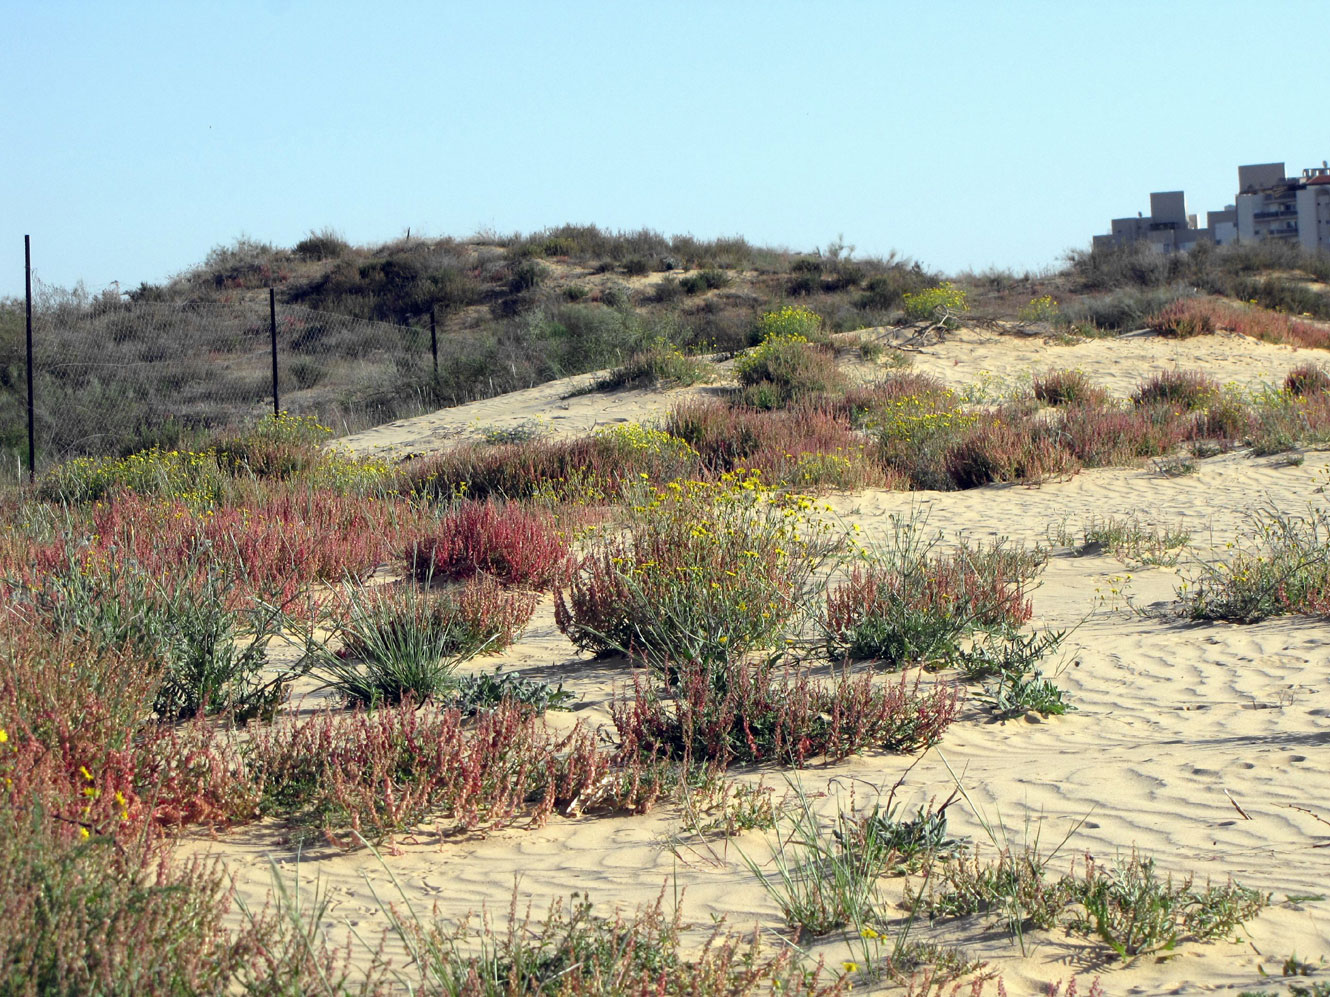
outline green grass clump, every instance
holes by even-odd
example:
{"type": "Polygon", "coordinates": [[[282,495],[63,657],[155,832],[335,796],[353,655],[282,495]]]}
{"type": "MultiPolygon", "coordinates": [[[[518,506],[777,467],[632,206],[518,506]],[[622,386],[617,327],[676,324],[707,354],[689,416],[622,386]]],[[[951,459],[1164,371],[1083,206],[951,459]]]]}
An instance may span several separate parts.
{"type": "Polygon", "coordinates": [[[534,611],[536,595],[508,590],[485,576],[456,591],[436,591],[411,583],[352,591],[347,618],[333,623],[333,632],[342,642],[336,652],[321,651],[316,669],[328,685],[351,704],[396,704],[408,700],[419,703],[444,697],[454,688],[453,672],[459,664],[482,652],[503,650],[518,638],[534,611]]]}

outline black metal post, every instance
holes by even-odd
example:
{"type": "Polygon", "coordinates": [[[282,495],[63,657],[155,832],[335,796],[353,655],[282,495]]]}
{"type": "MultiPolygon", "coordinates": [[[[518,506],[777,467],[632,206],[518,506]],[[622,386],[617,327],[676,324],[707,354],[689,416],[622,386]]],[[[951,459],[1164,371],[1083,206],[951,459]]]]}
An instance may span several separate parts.
{"type": "Polygon", "coordinates": [[[33,347],[30,236],[25,234],[25,286],[26,308],[26,367],[27,389],[27,415],[29,474],[30,481],[35,480],[35,429],[34,406],[34,370],[33,347]]]}
{"type": "Polygon", "coordinates": [[[438,366],[438,347],[437,336],[436,307],[432,305],[430,317],[431,344],[433,363],[433,380],[437,389],[439,375],[438,366]]]}
{"type": "Polygon", "coordinates": [[[277,327],[275,305],[275,289],[270,286],[269,291],[270,319],[271,344],[272,389],[273,395],[273,412],[275,418],[280,416],[280,410],[278,380],[278,364],[277,327]]]}

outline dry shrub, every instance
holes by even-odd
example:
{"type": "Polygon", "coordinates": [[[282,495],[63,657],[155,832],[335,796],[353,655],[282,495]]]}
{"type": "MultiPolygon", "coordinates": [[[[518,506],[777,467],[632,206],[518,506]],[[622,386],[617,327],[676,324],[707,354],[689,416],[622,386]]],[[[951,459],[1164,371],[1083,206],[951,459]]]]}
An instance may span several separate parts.
{"type": "Polygon", "coordinates": [[[1291,318],[1287,315],[1250,304],[1239,304],[1216,298],[1192,298],[1174,301],[1146,320],[1149,327],[1165,335],[1187,336],[1212,333],[1222,329],[1267,342],[1309,348],[1330,348],[1330,326],[1291,318]]]}
{"type": "Polygon", "coordinates": [[[1135,406],[1165,405],[1174,406],[1189,411],[1203,408],[1220,394],[1219,384],[1214,379],[1198,371],[1174,370],[1157,373],[1142,381],[1131,397],[1135,406]]]}
{"type": "Polygon", "coordinates": [[[1079,468],[1079,462],[1055,439],[1049,438],[1038,425],[1029,420],[999,416],[974,428],[948,450],[946,457],[947,472],[957,488],[966,489],[1001,482],[1039,483],[1050,478],[1074,474],[1079,468]]]}
{"type": "Polygon", "coordinates": [[[832,406],[815,403],[797,403],[784,410],[763,412],[741,407],[733,408],[721,401],[700,400],[682,403],[672,410],[664,424],[665,431],[688,443],[697,452],[703,465],[713,473],[722,473],[742,467],[759,469],[768,483],[808,489],[823,487],[846,489],[883,486],[891,483],[866,450],[865,441],[832,406]]]}
{"type": "Polygon", "coordinates": [[[1034,379],[1033,390],[1035,398],[1044,403],[1055,406],[1078,404],[1102,405],[1107,399],[1107,393],[1101,388],[1093,384],[1085,373],[1078,370],[1063,369],[1061,370],[1050,370],[1034,379]]]}
{"type": "Polygon", "coordinates": [[[543,590],[553,584],[565,567],[569,554],[568,543],[554,528],[547,517],[534,510],[512,503],[461,501],[444,513],[430,534],[412,542],[405,552],[408,571],[418,580],[463,580],[483,573],[505,584],[543,590]]]}
{"type": "Polygon", "coordinates": [[[616,701],[611,711],[624,755],[706,760],[720,765],[774,761],[799,767],[816,755],[836,760],[871,746],[906,752],[934,744],[957,715],[960,693],[954,685],[940,684],[922,692],[920,679],[881,683],[865,671],[853,676],[847,668],[831,681],[815,681],[805,665],[779,670],[765,664],[736,660],[722,664],[684,663],[669,666],[670,688],[664,691],[639,677],[631,694],[616,701]]]}
{"type": "Polygon", "coordinates": [[[1104,406],[1075,405],[1064,408],[1055,428],[1059,439],[1084,467],[1099,467],[1126,464],[1141,458],[1162,456],[1176,447],[1186,438],[1188,425],[1171,406],[1145,405],[1128,410],[1104,406]]]}
{"type": "MultiPolygon", "coordinates": [[[[256,732],[245,752],[249,776],[262,791],[263,810],[319,830],[345,845],[348,830],[375,839],[433,818],[446,818],[458,827],[501,826],[521,816],[538,825],[557,807],[567,810],[610,776],[612,756],[597,749],[595,736],[580,725],[564,736],[553,735],[530,709],[506,701],[468,721],[458,709],[424,710],[409,702],[401,706],[354,712],[347,716],[324,713],[256,732]]],[[[644,806],[650,803],[645,788],[626,781],[626,795],[609,788],[595,798],[610,806],[644,806]]]]}
{"type": "Polygon", "coordinates": [[[1290,369],[1283,383],[1284,389],[1287,393],[1299,397],[1330,393],[1330,374],[1322,364],[1304,363],[1290,369]]]}

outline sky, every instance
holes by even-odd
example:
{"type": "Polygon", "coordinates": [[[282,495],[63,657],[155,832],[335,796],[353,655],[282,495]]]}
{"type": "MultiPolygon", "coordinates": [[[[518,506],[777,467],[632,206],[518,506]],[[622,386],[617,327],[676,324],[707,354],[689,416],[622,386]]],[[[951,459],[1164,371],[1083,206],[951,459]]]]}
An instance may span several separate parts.
{"type": "Polygon", "coordinates": [[[841,240],[862,257],[898,253],[943,271],[1052,268],[1118,217],[1149,211],[1149,191],[1186,189],[1191,212],[1219,209],[1233,200],[1238,164],[1284,161],[1292,173],[1330,158],[1330,114],[1314,90],[1325,81],[1330,2],[1125,0],[868,2],[521,2],[344,3],[339,0],[212,3],[1,0],[0,77],[5,138],[0,148],[0,297],[23,293],[23,234],[31,234],[34,276],[49,285],[130,288],[166,280],[241,236],[290,247],[311,231],[331,228],[353,243],[374,245],[401,236],[528,232],[569,222],[706,237],[741,235],[754,243],[808,251],[841,240]]]}

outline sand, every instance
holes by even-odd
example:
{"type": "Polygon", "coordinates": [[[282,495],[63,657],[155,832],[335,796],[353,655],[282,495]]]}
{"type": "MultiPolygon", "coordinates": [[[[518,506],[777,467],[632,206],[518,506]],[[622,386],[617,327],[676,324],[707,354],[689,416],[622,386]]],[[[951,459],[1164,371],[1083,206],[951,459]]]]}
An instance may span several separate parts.
{"type": "MultiPolygon", "coordinates": [[[[958,493],[865,492],[828,498],[839,516],[880,537],[893,514],[918,514],[943,533],[1048,543],[1059,527],[1073,534],[1094,517],[1136,517],[1146,526],[1181,526],[1193,531],[1195,549],[1176,568],[1142,567],[1057,546],[1034,597],[1034,628],[1075,628],[1061,655],[1060,681],[1076,710],[1063,717],[993,722],[974,704],[923,759],[879,752],[799,772],[757,772],[780,798],[796,782],[826,814],[848,805],[869,806],[908,770],[900,795],[910,807],[950,795],[959,779],[970,800],[951,807],[951,831],[988,846],[981,818],[1016,846],[1036,838],[1046,853],[1063,841],[1054,870],[1088,853],[1103,862],[1139,849],[1167,871],[1222,883],[1230,878],[1272,894],[1272,905],[1234,942],[1183,945],[1168,958],[1107,961],[1102,947],[1062,932],[1032,932],[1021,949],[1005,932],[977,919],[915,928],[921,937],[936,937],[989,961],[1011,995],[1042,993],[1047,984],[1079,976],[1082,994],[1097,975],[1109,994],[1211,993],[1270,987],[1259,968],[1275,973],[1290,954],[1314,961],[1330,947],[1330,690],[1324,621],[1293,618],[1248,625],[1186,623],[1168,614],[1192,557],[1212,557],[1248,528],[1251,511],[1268,506],[1293,513],[1324,502],[1330,455],[1311,451],[1300,466],[1238,452],[1202,461],[1196,474],[1169,479],[1148,467],[1092,470],[1036,488],[1000,486],[958,493]]],[[[722,915],[736,928],[777,932],[780,913],[746,867],[741,855],[767,860],[768,835],[751,831],[725,841],[680,841],[680,814],[664,805],[646,816],[555,818],[539,829],[516,828],[443,842],[427,831],[397,837],[390,855],[318,849],[298,857],[265,825],[191,837],[181,848],[223,857],[243,898],[260,905],[271,885],[269,856],[283,875],[321,884],[331,901],[330,922],[373,937],[385,924],[375,890],[454,919],[483,909],[504,916],[512,896],[541,910],[552,900],[583,890],[605,911],[684,893],[687,918],[703,925],[722,915]]],[[[1310,354],[1225,335],[1178,342],[1138,336],[1058,347],[1040,339],[965,330],[915,356],[915,367],[975,396],[997,397],[1050,367],[1076,367],[1123,397],[1150,371],[1194,367],[1249,389],[1277,382],[1310,354]]],[[[715,389],[637,390],[567,396],[586,376],[384,426],[337,441],[349,451],[390,456],[430,452],[493,428],[539,420],[555,435],[576,435],[616,421],[650,419],[683,397],[715,389]]],[[[549,716],[551,724],[608,723],[606,702],[629,675],[621,663],[580,658],[555,628],[548,598],[520,644],[469,668],[520,668],[536,678],[564,681],[584,697],[576,712],[549,716]]],[[[821,948],[835,962],[857,956],[834,944],[821,948]]]]}

